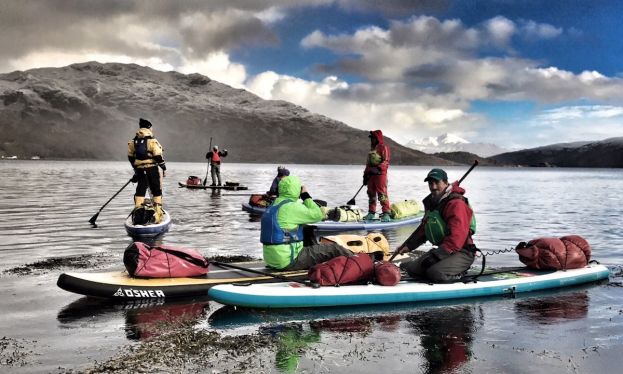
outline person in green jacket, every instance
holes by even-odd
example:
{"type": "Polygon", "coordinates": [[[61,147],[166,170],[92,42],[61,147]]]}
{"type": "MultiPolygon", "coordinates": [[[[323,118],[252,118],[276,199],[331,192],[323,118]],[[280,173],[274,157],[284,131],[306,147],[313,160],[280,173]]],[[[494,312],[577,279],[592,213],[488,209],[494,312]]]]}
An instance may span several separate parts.
{"type": "Polygon", "coordinates": [[[307,269],[314,265],[338,256],[349,256],[353,254],[351,251],[335,243],[304,246],[303,241],[303,226],[321,221],[324,215],[300,181],[298,177],[291,175],[283,178],[279,183],[278,189],[279,195],[263,215],[261,221],[261,235],[260,240],[263,245],[263,257],[267,266],[281,270],[300,270],[307,269]]]}

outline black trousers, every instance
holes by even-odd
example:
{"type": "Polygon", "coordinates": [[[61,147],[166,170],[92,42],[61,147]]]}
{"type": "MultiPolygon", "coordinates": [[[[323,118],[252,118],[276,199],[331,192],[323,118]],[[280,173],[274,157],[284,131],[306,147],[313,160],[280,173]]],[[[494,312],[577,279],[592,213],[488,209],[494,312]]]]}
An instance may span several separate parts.
{"type": "Polygon", "coordinates": [[[309,246],[305,246],[299,253],[299,254],[290,265],[283,270],[287,271],[308,269],[316,264],[324,262],[338,256],[349,256],[353,255],[353,252],[335,243],[330,243],[328,244],[316,244],[309,246]]]}
{"type": "Polygon", "coordinates": [[[138,176],[138,183],[136,189],[135,196],[145,196],[148,187],[154,197],[162,195],[162,190],[160,174],[157,165],[152,167],[144,168],[140,168],[136,169],[136,173],[138,176]]]}

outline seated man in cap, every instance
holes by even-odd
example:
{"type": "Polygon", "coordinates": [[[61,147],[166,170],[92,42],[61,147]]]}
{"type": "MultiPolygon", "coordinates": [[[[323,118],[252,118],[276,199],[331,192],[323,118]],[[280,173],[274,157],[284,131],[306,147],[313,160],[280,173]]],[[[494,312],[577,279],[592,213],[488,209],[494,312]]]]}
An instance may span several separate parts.
{"type": "Polygon", "coordinates": [[[211,151],[206,154],[206,159],[209,159],[210,161],[211,176],[212,182],[211,186],[222,186],[221,179],[220,170],[221,158],[227,156],[228,152],[227,150],[220,151],[216,144],[211,151]],[[218,179],[218,184],[215,183],[218,179]]]}
{"type": "Polygon", "coordinates": [[[162,182],[158,167],[162,168],[162,178],[166,175],[166,166],[163,157],[163,150],[161,145],[154,137],[151,129],[152,125],[147,119],[140,118],[139,123],[139,129],[136,133],[136,136],[128,142],[128,159],[134,170],[135,174],[132,180],[134,182],[138,182],[134,196],[135,208],[140,208],[145,200],[145,196],[148,186],[152,194],[152,198],[155,212],[154,217],[154,223],[160,223],[163,215],[162,206],[162,182]]]}
{"type": "Polygon", "coordinates": [[[476,248],[472,239],[476,226],[473,212],[464,196],[465,190],[459,186],[457,182],[449,184],[446,172],[441,169],[431,169],[424,181],[428,183],[430,193],[423,201],[425,209],[425,216],[421,223],[414,232],[397,251],[402,254],[413,250],[428,241],[437,246],[413,261],[401,263],[401,268],[407,272],[410,276],[438,283],[449,283],[460,279],[470,267],[474,261],[476,248]]]}
{"type": "Polygon", "coordinates": [[[290,174],[289,170],[282,166],[277,167],[277,174],[272,183],[270,189],[265,193],[268,197],[273,199],[279,195],[278,189],[279,181],[283,178],[290,175],[290,174]]]}

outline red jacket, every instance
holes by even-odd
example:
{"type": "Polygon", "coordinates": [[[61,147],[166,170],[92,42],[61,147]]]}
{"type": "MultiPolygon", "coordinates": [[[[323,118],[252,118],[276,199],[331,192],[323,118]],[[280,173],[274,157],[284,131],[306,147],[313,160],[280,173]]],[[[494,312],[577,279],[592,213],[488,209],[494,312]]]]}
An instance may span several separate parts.
{"type": "MultiPolygon", "coordinates": [[[[374,150],[381,158],[382,162],[378,165],[376,165],[379,169],[382,175],[387,174],[387,170],[389,166],[390,156],[390,152],[388,146],[384,142],[384,138],[381,130],[371,131],[372,136],[374,136],[378,142],[374,150]]],[[[369,174],[370,168],[375,166],[367,163],[363,174],[369,174]]]]}
{"type": "MultiPolygon", "coordinates": [[[[441,203],[445,200],[449,199],[441,212],[442,217],[446,223],[449,234],[445,236],[440,246],[450,253],[454,253],[467,246],[473,244],[470,232],[470,225],[473,212],[466,202],[462,197],[466,193],[464,189],[455,182],[451,184],[451,190],[450,195],[444,198],[441,203]]],[[[414,249],[426,242],[425,229],[424,231],[425,221],[422,222],[406,242],[407,248],[414,249]]],[[[441,204],[433,205],[431,195],[429,195],[423,201],[426,212],[434,209],[441,204]]]]}

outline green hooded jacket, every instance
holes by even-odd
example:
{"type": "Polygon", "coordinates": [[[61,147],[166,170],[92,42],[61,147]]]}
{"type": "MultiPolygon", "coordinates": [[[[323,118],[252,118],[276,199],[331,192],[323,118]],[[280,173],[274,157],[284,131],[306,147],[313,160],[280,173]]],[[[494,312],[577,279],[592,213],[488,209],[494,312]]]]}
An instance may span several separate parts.
{"type": "MultiPolygon", "coordinates": [[[[280,207],[277,216],[277,222],[283,229],[290,230],[296,229],[299,225],[316,223],[322,220],[323,214],[317,204],[310,198],[305,199],[302,203],[299,200],[301,192],[301,183],[297,176],[290,175],[285,177],[280,181],[278,186],[279,196],[271,205],[277,205],[284,200],[290,200],[291,202],[285,204],[280,207]]],[[[263,245],[263,257],[266,264],[271,267],[277,269],[282,269],[286,267],[296,258],[303,247],[303,242],[299,241],[288,244],[263,245]]]]}

